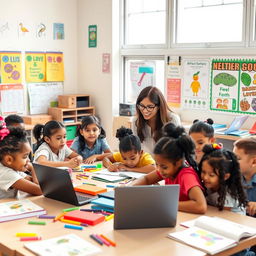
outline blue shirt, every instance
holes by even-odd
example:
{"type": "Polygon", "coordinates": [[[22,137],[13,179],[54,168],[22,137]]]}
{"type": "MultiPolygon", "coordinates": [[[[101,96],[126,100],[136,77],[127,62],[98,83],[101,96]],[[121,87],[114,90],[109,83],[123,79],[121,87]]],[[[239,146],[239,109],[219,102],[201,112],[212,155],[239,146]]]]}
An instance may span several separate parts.
{"type": "Polygon", "coordinates": [[[249,182],[247,182],[243,177],[243,185],[246,191],[247,197],[249,201],[251,201],[256,202],[256,175],[255,173],[249,182]]]}
{"type": "Polygon", "coordinates": [[[98,138],[92,148],[89,148],[87,144],[85,142],[85,146],[82,150],[81,148],[80,150],[79,139],[77,136],[73,141],[73,142],[70,148],[74,150],[85,159],[86,159],[91,156],[97,154],[101,154],[105,152],[103,151],[110,149],[108,144],[105,138],[98,138]]]}

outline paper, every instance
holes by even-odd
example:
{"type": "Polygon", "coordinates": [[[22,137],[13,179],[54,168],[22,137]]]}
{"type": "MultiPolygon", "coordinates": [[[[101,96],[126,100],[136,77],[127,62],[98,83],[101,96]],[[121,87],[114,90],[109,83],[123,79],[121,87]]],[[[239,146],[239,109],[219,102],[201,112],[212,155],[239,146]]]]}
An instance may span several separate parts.
{"type": "Polygon", "coordinates": [[[62,23],[53,23],[53,39],[56,40],[63,40],[64,38],[64,24],[62,23]]]}
{"type": "Polygon", "coordinates": [[[47,113],[49,107],[54,107],[57,102],[58,95],[62,95],[63,93],[63,83],[30,83],[29,85],[28,83],[29,104],[30,110],[30,114],[40,114],[47,113]]]}

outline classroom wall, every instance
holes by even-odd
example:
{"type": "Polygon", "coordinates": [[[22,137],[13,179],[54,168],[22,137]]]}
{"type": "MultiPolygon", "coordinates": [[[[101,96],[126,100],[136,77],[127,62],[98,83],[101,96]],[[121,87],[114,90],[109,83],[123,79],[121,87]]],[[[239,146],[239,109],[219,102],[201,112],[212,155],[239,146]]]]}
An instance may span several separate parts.
{"type": "MultiPolygon", "coordinates": [[[[1,11],[1,15],[0,19],[2,23],[8,22],[10,31],[13,33],[8,36],[10,37],[1,38],[0,43],[0,51],[22,51],[23,53],[26,51],[63,51],[64,53],[65,76],[64,91],[66,93],[73,93],[77,91],[77,0],[12,0],[4,1],[6,0],[0,0],[1,11]],[[18,25],[21,20],[24,24],[28,24],[32,26],[41,22],[47,25],[46,33],[46,37],[39,39],[35,35],[20,37],[18,39],[18,25]],[[65,40],[53,40],[53,23],[64,23],[65,36],[65,40]]],[[[25,70],[23,65],[23,83],[25,80],[25,70]]]]}

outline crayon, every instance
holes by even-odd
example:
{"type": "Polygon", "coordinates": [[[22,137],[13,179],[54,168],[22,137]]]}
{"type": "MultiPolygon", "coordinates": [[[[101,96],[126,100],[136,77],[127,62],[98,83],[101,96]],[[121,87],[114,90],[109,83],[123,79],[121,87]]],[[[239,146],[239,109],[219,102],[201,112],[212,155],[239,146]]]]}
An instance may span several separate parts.
{"type": "Polygon", "coordinates": [[[83,230],[83,227],[79,226],[77,226],[65,224],[64,227],[65,228],[74,229],[79,230],[83,230]]]}
{"type": "Polygon", "coordinates": [[[41,237],[22,237],[21,236],[20,241],[34,241],[41,240],[41,237]]]}
{"type": "Polygon", "coordinates": [[[100,239],[105,245],[110,246],[111,244],[105,239],[99,235],[96,235],[96,237],[100,239]]]}
{"type": "Polygon", "coordinates": [[[107,188],[115,188],[117,186],[113,185],[106,185],[107,188]]]}
{"type": "Polygon", "coordinates": [[[112,214],[110,215],[106,217],[105,216],[105,221],[106,221],[110,220],[114,218],[114,214],[112,214]]]}
{"type": "Polygon", "coordinates": [[[94,234],[91,234],[90,237],[94,240],[101,245],[103,245],[103,244],[102,240],[98,239],[94,234]]]}
{"type": "Polygon", "coordinates": [[[56,216],[46,215],[41,215],[39,216],[38,217],[38,218],[43,219],[55,219],[56,216]]]}
{"type": "Polygon", "coordinates": [[[71,208],[63,209],[62,212],[68,212],[76,210],[79,210],[79,207],[75,207],[71,208]]]}
{"type": "Polygon", "coordinates": [[[46,222],[44,221],[28,221],[28,224],[37,225],[46,225],[46,222]]]}
{"type": "Polygon", "coordinates": [[[55,222],[61,218],[67,213],[65,212],[62,213],[55,217],[53,221],[55,222]]]}
{"type": "Polygon", "coordinates": [[[16,237],[37,237],[37,234],[35,233],[16,233],[16,237]]]}
{"type": "Polygon", "coordinates": [[[81,222],[70,220],[66,220],[68,219],[61,218],[60,221],[66,223],[76,225],[81,225],[81,222]]]}
{"type": "Polygon", "coordinates": [[[101,237],[108,241],[111,245],[115,247],[116,245],[116,243],[108,238],[102,234],[100,234],[101,237]]]}
{"type": "Polygon", "coordinates": [[[82,223],[79,225],[83,226],[88,227],[89,225],[85,223],[82,223]]]}
{"type": "Polygon", "coordinates": [[[96,186],[96,184],[90,183],[84,182],[86,183],[82,183],[88,185],[96,186]]]}

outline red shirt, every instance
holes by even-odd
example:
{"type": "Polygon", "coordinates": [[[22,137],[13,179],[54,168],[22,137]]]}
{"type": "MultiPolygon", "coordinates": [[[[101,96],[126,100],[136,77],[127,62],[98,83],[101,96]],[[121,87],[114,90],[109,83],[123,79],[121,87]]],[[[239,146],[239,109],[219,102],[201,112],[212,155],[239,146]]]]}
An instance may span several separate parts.
{"type": "MultiPolygon", "coordinates": [[[[181,169],[175,178],[166,178],[164,179],[166,185],[171,184],[179,184],[180,186],[180,190],[179,201],[186,201],[190,200],[188,194],[190,189],[196,186],[200,187],[203,191],[203,188],[201,184],[198,176],[194,169],[191,167],[185,167],[181,169]]],[[[163,179],[163,178],[160,172],[158,170],[157,173],[159,176],[159,177],[163,179]]]]}

